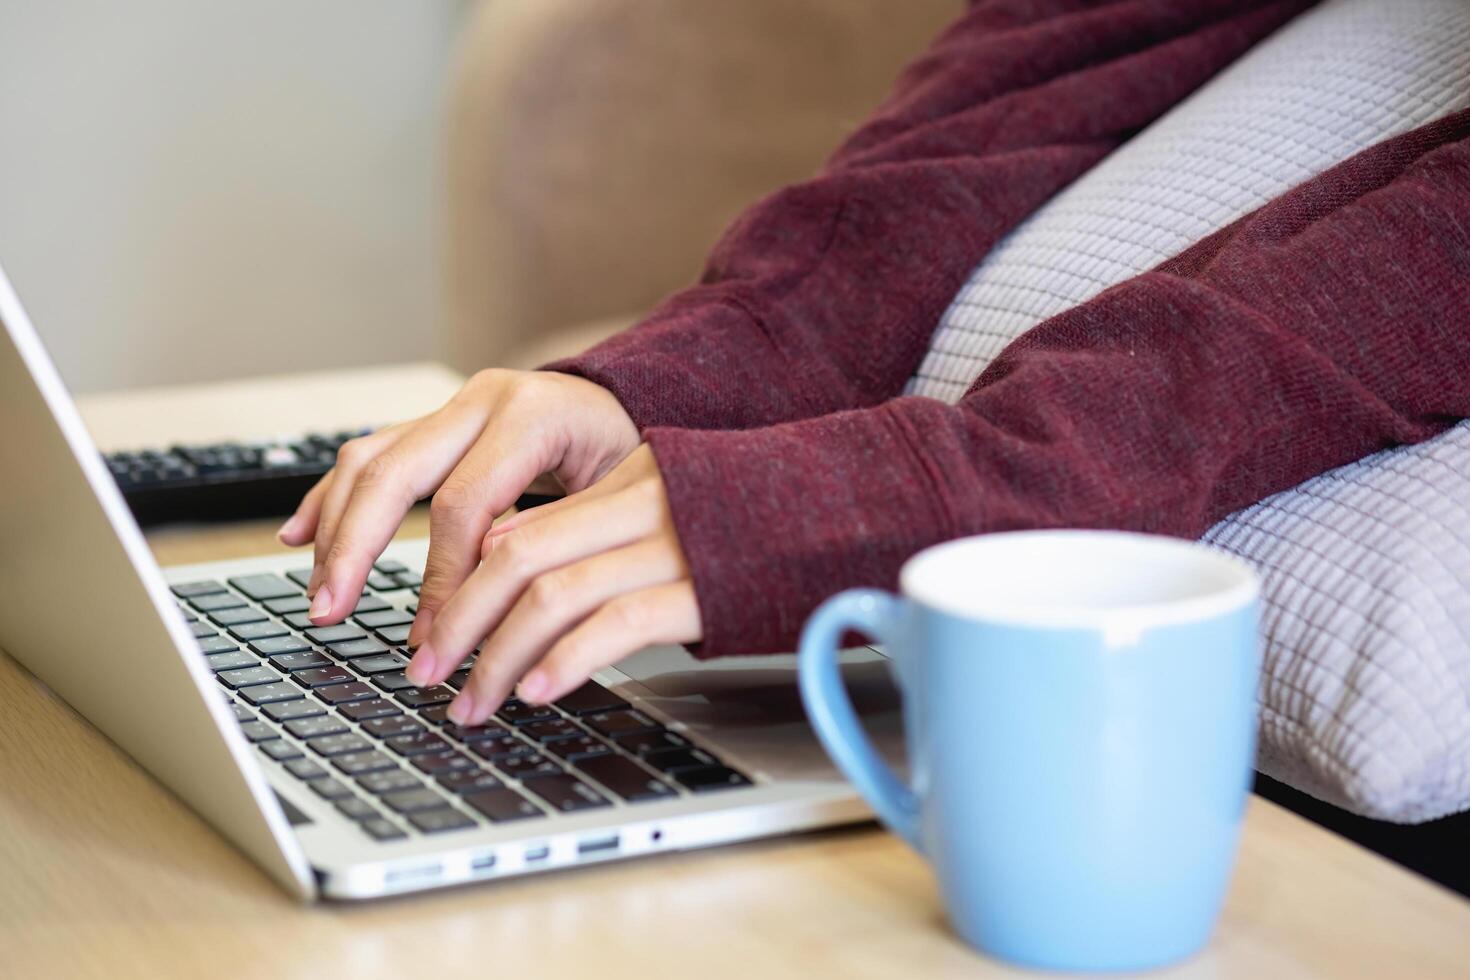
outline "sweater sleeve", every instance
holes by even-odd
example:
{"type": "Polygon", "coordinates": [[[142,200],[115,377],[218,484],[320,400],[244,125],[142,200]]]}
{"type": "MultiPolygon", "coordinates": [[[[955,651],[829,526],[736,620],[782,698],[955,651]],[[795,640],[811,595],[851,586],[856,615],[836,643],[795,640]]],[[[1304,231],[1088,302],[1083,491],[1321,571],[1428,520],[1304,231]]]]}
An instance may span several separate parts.
{"type": "Polygon", "coordinates": [[[816,178],[775,193],[739,218],[716,246],[700,284],[673,296],[638,325],[581,355],[546,367],[588,378],[612,391],[640,427],[749,428],[876,404],[898,394],[921,357],[941,314],[969,273],[998,239],[1062,187],[1314,0],[981,0],[902,75],[889,101],[853,135],[816,178]]]}
{"type": "Polygon", "coordinates": [[[791,649],[801,623],[819,601],[840,589],[862,585],[894,586],[900,562],[926,545],[965,534],[1053,526],[1118,528],[1194,537],[1233,510],[1384,447],[1426,439],[1470,411],[1470,109],[1368,149],[1191,248],[1180,256],[1034,328],[1001,353],[957,406],[917,397],[743,432],[655,428],[646,433],[668,487],[676,527],[688,555],[704,621],[703,656],[791,649]]]}

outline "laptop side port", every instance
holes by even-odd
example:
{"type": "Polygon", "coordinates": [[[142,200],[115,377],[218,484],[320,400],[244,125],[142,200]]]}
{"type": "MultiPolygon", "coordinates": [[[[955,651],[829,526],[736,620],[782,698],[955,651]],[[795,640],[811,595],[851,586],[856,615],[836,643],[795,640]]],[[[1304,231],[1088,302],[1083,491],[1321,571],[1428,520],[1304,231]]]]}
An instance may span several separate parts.
{"type": "Polygon", "coordinates": [[[621,842],[619,833],[600,837],[584,839],[578,842],[577,851],[579,856],[602,852],[615,851],[619,849],[621,842]]]}
{"type": "Polygon", "coordinates": [[[524,854],[524,859],[527,864],[539,862],[547,860],[550,855],[550,849],[549,845],[543,843],[526,847],[524,854]]]}
{"type": "Polygon", "coordinates": [[[496,865],[496,856],[493,852],[474,856],[470,863],[470,870],[472,874],[482,873],[491,869],[496,865]]]}

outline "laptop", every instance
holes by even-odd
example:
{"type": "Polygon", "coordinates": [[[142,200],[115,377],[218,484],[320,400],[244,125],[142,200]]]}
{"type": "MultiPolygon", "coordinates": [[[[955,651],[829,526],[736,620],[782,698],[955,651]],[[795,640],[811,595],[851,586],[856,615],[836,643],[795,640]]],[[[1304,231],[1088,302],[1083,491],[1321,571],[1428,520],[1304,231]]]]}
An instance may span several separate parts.
{"type": "MultiPolygon", "coordinates": [[[[0,645],[290,891],[303,899],[360,900],[785,834],[870,819],[871,813],[833,768],[804,720],[791,655],[699,661],[677,646],[644,649],[550,707],[510,700],[491,723],[468,731],[448,723],[444,710],[463,671],[444,687],[419,690],[403,679],[404,644],[427,541],[396,542],[383,554],[353,616],[339,626],[316,629],[305,619],[303,559],[295,554],[159,569],[7,277],[0,271],[0,645]]],[[[862,647],[843,654],[849,692],[884,755],[898,763],[901,733],[898,698],[881,652],[862,647]]]]}

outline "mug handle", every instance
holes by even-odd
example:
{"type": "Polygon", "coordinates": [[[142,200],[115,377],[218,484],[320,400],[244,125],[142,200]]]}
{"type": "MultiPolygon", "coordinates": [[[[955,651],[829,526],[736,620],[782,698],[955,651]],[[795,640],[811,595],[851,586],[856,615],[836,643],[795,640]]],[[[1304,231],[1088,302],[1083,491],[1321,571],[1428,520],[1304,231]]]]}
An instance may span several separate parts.
{"type": "Polygon", "coordinates": [[[809,720],[833,762],[872,807],[881,821],[919,852],[919,810],[917,797],[879,756],[863,730],[844,685],[838,663],[837,646],[845,630],[856,630],[890,647],[897,636],[903,601],[885,591],[870,589],[854,589],[834,595],[817,608],[803,628],[799,647],[798,674],[800,692],[809,720]]]}

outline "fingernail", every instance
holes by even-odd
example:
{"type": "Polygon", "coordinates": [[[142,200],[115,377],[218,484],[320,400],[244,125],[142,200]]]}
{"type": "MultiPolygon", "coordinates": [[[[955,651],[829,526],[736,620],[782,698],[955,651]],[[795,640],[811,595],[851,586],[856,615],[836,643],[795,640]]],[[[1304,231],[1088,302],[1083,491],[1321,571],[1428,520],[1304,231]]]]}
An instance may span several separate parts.
{"type": "Polygon", "coordinates": [[[475,706],[474,699],[471,693],[467,691],[462,691],[450,705],[447,712],[449,718],[455,723],[461,725],[468,725],[475,706]]]}
{"type": "Polygon", "coordinates": [[[426,646],[421,646],[411,659],[409,664],[405,669],[405,676],[417,686],[421,687],[426,686],[435,671],[436,665],[435,653],[426,646]]]}
{"type": "Polygon", "coordinates": [[[330,613],[333,603],[333,597],[330,589],[325,583],[318,588],[308,611],[308,617],[313,620],[323,617],[330,613]]]}
{"type": "Polygon", "coordinates": [[[294,537],[297,532],[296,526],[299,521],[299,515],[293,515],[284,522],[277,531],[277,538],[285,543],[288,537],[294,537]]]}
{"type": "Polygon", "coordinates": [[[525,676],[518,685],[517,693],[521,700],[533,703],[538,703],[544,698],[549,686],[549,680],[543,672],[536,670],[525,676]]]}

